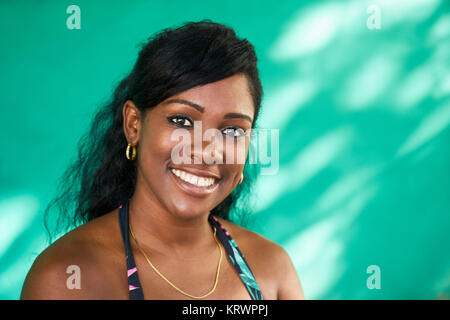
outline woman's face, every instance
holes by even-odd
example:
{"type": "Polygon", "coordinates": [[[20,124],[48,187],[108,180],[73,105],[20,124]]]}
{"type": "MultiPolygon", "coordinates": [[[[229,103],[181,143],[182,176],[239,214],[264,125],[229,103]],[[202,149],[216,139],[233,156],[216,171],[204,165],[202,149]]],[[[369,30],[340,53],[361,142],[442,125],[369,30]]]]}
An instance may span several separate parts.
{"type": "Polygon", "coordinates": [[[148,110],[141,122],[133,122],[133,113],[138,109],[132,107],[130,112],[124,111],[126,132],[129,142],[137,146],[138,177],[137,188],[143,188],[170,213],[184,219],[196,218],[210,211],[229,195],[239,183],[248,151],[250,139],[249,135],[254,117],[254,108],[246,76],[241,73],[216,82],[192,88],[167,99],[152,109],[148,110]],[[206,139],[205,131],[218,135],[206,139]],[[238,158],[239,152],[244,157],[238,158]],[[175,135],[176,131],[182,135],[175,135]],[[194,130],[194,121],[197,122],[194,130]]]}

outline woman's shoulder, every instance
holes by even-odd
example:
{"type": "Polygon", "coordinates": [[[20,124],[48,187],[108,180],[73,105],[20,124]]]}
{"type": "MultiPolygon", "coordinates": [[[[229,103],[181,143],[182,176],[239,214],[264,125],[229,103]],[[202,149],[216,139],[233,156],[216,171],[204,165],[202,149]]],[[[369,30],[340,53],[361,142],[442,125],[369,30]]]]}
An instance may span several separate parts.
{"type": "Polygon", "coordinates": [[[120,256],[123,251],[120,240],[116,235],[120,235],[113,222],[114,211],[106,215],[93,220],[76,228],[62,236],[48,247],[36,258],[29,271],[23,285],[21,299],[98,299],[109,294],[118,290],[109,290],[120,282],[119,270],[124,264],[125,258],[120,256]]]}
{"type": "Polygon", "coordinates": [[[218,217],[217,219],[230,234],[233,239],[238,244],[239,248],[247,251],[249,250],[253,251],[264,250],[268,250],[267,253],[270,254],[279,254],[285,252],[282,246],[271,240],[251,230],[241,226],[231,221],[218,217]]]}
{"type": "Polygon", "coordinates": [[[229,233],[238,246],[244,257],[251,269],[266,299],[270,297],[270,299],[304,299],[302,290],[298,276],[292,261],[288,253],[281,245],[253,231],[221,218],[218,218],[219,221],[229,233]]]}

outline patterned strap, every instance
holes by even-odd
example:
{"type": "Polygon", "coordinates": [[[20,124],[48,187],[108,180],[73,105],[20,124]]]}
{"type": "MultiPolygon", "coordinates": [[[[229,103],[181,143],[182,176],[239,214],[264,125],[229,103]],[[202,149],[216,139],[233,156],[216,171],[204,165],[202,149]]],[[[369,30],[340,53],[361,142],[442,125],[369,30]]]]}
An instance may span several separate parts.
{"type": "MultiPolygon", "coordinates": [[[[243,283],[251,296],[252,300],[264,300],[260,289],[249,267],[237,245],[228,232],[220,223],[216,217],[210,214],[208,218],[210,224],[216,227],[218,237],[239,275],[243,283]]],[[[138,273],[129,241],[128,223],[129,221],[128,208],[129,200],[124,205],[120,205],[119,210],[119,224],[121,233],[125,248],[128,281],[130,298],[132,300],[144,300],[143,290],[138,277],[138,273]]]]}
{"type": "Polygon", "coordinates": [[[229,233],[214,215],[210,214],[209,219],[210,223],[216,227],[218,236],[235,268],[253,300],[264,300],[260,289],[243,255],[229,233]]]}
{"type": "Polygon", "coordinates": [[[128,222],[128,201],[126,204],[119,207],[119,221],[120,229],[125,248],[128,281],[130,300],[144,300],[144,297],[141,284],[140,283],[136,266],[130,245],[129,241],[128,222]]]}

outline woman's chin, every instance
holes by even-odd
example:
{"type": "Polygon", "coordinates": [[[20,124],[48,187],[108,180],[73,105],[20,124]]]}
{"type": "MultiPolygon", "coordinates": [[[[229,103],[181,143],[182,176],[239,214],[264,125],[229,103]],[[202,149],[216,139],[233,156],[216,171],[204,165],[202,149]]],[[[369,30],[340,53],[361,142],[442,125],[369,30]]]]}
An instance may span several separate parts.
{"type": "Polygon", "coordinates": [[[203,201],[199,201],[198,199],[192,199],[181,194],[182,195],[176,194],[178,195],[174,195],[168,199],[166,199],[166,206],[165,206],[172,216],[178,219],[183,220],[187,220],[198,219],[208,215],[211,210],[215,207],[214,204],[208,204],[203,201]]]}
{"type": "Polygon", "coordinates": [[[186,208],[176,208],[173,210],[171,210],[171,214],[176,218],[182,220],[194,220],[201,219],[209,214],[210,210],[207,209],[199,211],[200,208],[196,207],[197,208],[188,208],[184,207],[186,208]]]}

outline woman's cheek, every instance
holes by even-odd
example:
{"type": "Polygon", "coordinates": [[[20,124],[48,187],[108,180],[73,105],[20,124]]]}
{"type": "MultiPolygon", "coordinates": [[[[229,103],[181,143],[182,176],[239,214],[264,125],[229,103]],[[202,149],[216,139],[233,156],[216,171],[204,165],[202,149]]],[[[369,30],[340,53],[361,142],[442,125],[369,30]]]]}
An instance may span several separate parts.
{"type": "Polygon", "coordinates": [[[246,161],[249,143],[248,143],[247,139],[243,138],[239,139],[240,138],[226,138],[224,145],[224,160],[226,164],[236,165],[244,165],[246,161]]]}
{"type": "MultiPolygon", "coordinates": [[[[170,141],[167,141],[167,135],[161,133],[157,134],[157,130],[152,130],[152,133],[149,132],[145,133],[145,138],[139,142],[139,147],[138,151],[139,155],[139,161],[141,165],[143,170],[149,174],[154,173],[151,171],[157,172],[161,172],[161,170],[154,170],[157,168],[162,170],[164,165],[167,159],[167,150],[170,149],[170,141]]],[[[170,157],[170,151],[169,154],[170,157]]]]}

